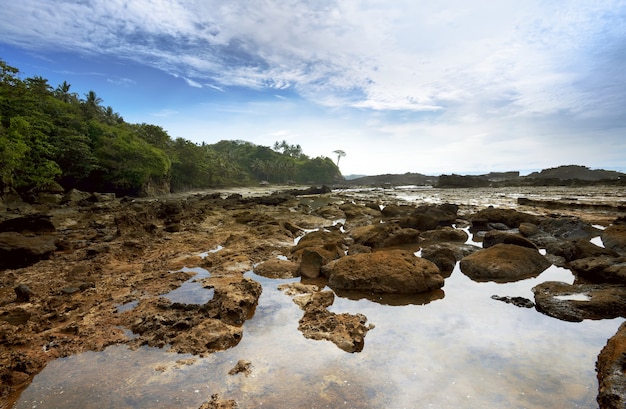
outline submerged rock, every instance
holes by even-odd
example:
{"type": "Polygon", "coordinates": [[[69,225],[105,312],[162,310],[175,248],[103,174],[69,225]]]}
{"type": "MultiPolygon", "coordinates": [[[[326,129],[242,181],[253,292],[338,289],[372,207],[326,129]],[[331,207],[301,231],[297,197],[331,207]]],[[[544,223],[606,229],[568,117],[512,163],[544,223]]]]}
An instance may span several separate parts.
{"type": "Polygon", "coordinates": [[[329,278],[329,286],[334,289],[344,290],[367,291],[378,293],[403,293],[407,294],[427,292],[441,288],[444,284],[444,279],[439,273],[439,268],[433,263],[425,259],[417,257],[411,252],[402,250],[386,250],[377,252],[349,255],[333,261],[322,268],[322,272],[329,278]]]}
{"type": "Polygon", "coordinates": [[[460,262],[460,267],[462,272],[473,280],[479,281],[511,282],[533,277],[538,275],[549,267],[551,263],[536,250],[525,247],[509,244],[497,244],[493,246],[476,252],[464,258],[460,262]]]}
{"type": "Polygon", "coordinates": [[[597,401],[600,409],[621,409],[626,408],[626,323],[623,323],[620,327],[615,335],[609,340],[599,355],[596,364],[596,368],[599,387],[599,393],[597,397],[597,401]]]}
{"type": "Polygon", "coordinates": [[[626,286],[603,285],[593,284],[569,284],[561,282],[545,282],[534,287],[533,291],[537,310],[549,316],[571,322],[579,322],[585,319],[610,319],[618,317],[626,317],[626,286]]]}

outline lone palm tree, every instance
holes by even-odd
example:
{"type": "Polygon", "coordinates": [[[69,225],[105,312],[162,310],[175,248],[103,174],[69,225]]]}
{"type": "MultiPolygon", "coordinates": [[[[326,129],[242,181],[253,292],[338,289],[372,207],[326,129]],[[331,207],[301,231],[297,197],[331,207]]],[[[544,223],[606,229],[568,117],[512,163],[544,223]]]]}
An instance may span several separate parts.
{"type": "Polygon", "coordinates": [[[336,164],[338,168],[339,162],[341,157],[345,157],[346,155],[345,151],[341,150],[337,150],[333,151],[337,156],[337,160],[336,164]]]}

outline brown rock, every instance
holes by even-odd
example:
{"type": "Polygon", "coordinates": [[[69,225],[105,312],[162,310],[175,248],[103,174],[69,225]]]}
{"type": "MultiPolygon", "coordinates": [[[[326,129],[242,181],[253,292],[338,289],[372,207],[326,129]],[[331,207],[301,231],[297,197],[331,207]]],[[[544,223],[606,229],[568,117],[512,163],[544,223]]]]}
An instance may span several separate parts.
{"type": "Polygon", "coordinates": [[[570,284],[559,282],[545,282],[534,287],[533,291],[537,310],[547,315],[566,321],[579,322],[585,319],[609,319],[619,317],[626,317],[626,286],[587,284],[570,284]]]}
{"type": "Polygon", "coordinates": [[[600,409],[622,409],[626,407],[626,376],[625,372],[626,366],[626,323],[623,323],[620,327],[615,335],[609,340],[599,355],[596,364],[596,368],[599,387],[599,392],[597,398],[600,409]]]}
{"type": "Polygon", "coordinates": [[[465,231],[447,226],[433,230],[422,232],[420,236],[425,240],[436,241],[466,242],[469,236],[465,231]]]}
{"type": "Polygon", "coordinates": [[[576,260],[570,262],[570,268],[581,278],[592,283],[603,283],[626,284],[626,257],[614,257],[603,255],[605,256],[589,257],[576,260]]]}
{"type": "Polygon", "coordinates": [[[510,282],[537,276],[552,264],[537,251],[529,248],[510,244],[497,244],[486,249],[478,251],[464,258],[460,262],[461,271],[473,280],[481,281],[510,282]]]}
{"type": "Polygon", "coordinates": [[[521,236],[516,234],[508,233],[493,230],[486,233],[483,239],[483,248],[488,248],[493,246],[498,243],[507,244],[511,244],[529,248],[537,251],[536,245],[529,240],[521,236]]]}
{"type": "Polygon", "coordinates": [[[289,260],[273,259],[275,260],[269,260],[259,264],[254,267],[254,272],[259,275],[269,278],[275,278],[280,279],[298,277],[298,264],[289,260]]]}
{"type": "Polygon", "coordinates": [[[440,274],[437,266],[430,261],[417,257],[412,252],[401,250],[389,250],[351,255],[335,260],[323,267],[324,274],[329,277],[329,286],[334,289],[344,290],[367,291],[378,293],[405,293],[410,294],[431,291],[443,287],[444,281],[440,274]]]}
{"type": "Polygon", "coordinates": [[[538,224],[539,218],[536,216],[511,209],[504,209],[489,207],[491,208],[484,209],[471,216],[470,220],[479,220],[483,222],[485,221],[489,223],[502,223],[511,228],[519,227],[521,223],[529,223],[538,224]]]}

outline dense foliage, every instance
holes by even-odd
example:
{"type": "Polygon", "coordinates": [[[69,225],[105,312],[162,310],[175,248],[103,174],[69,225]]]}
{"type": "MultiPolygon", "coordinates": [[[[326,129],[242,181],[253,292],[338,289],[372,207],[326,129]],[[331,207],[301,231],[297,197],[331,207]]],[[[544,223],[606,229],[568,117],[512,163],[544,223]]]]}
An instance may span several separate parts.
{"type": "Polygon", "coordinates": [[[215,144],[197,144],[182,138],[173,139],[159,126],[147,124],[129,124],[109,106],[103,107],[103,101],[91,90],[81,98],[71,91],[71,85],[65,82],[53,88],[46,79],[39,77],[20,79],[18,69],[0,60],[0,193],[14,190],[23,193],[34,190],[44,190],[58,185],[67,190],[73,188],[133,195],[232,185],[244,185],[266,181],[270,183],[330,183],[341,179],[341,174],[331,159],[324,157],[308,158],[299,145],[289,145],[286,141],[278,142],[271,148],[242,141],[221,141],[215,144]]]}

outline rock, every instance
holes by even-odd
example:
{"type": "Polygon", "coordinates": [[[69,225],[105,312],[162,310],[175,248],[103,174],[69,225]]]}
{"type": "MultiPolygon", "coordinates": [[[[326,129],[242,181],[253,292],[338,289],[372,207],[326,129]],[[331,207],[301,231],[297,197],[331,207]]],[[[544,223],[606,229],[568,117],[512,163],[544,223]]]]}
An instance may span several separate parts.
{"type": "Polygon", "coordinates": [[[476,252],[464,258],[460,261],[460,267],[462,272],[473,280],[478,281],[510,282],[537,276],[552,264],[537,251],[529,248],[510,244],[497,244],[493,246],[476,252]]]}
{"type": "Polygon", "coordinates": [[[339,206],[339,207],[344,213],[347,220],[363,217],[368,218],[375,218],[381,216],[381,212],[377,210],[361,205],[350,203],[346,203],[339,206]]]}
{"type": "Polygon", "coordinates": [[[88,199],[91,195],[91,193],[81,191],[77,189],[72,189],[66,193],[61,203],[64,204],[69,203],[76,204],[80,202],[88,199]]]}
{"type": "Polygon", "coordinates": [[[381,212],[387,218],[404,216],[414,211],[414,206],[389,204],[389,205],[384,206],[381,212]]]}
{"type": "Polygon", "coordinates": [[[522,223],[529,223],[538,224],[539,218],[536,216],[511,209],[503,209],[490,207],[482,210],[469,217],[474,225],[474,220],[478,221],[483,225],[485,221],[488,223],[501,223],[505,225],[509,228],[517,228],[522,223]]]}
{"type": "Polygon", "coordinates": [[[532,308],[536,305],[530,300],[523,297],[514,297],[504,296],[492,295],[491,298],[495,300],[502,301],[508,304],[511,304],[521,308],[532,308]]]}
{"type": "Polygon", "coordinates": [[[362,351],[364,347],[364,337],[371,327],[366,325],[367,319],[363,314],[350,314],[346,313],[338,314],[331,312],[326,309],[320,309],[308,308],[299,322],[299,329],[306,338],[318,340],[328,340],[332,342],[344,351],[352,353],[362,351]]]}
{"type": "Polygon", "coordinates": [[[597,400],[600,409],[622,409],[626,407],[626,376],[625,372],[626,366],[626,323],[623,323],[619,328],[616,334],[609,340],[599,355],[596,363],[596,367],[599,389],[597,400]]]}
{"type": "Polygon", "coordinates": [[[465,243],[469,237],[465,231],[447,226],[423,232],[419,235],[422,239],[432,241],[441,241],[460,242],[465,243]]]}
{"type": "Polygon", "coordinates": [[[423,214],[416,214],[400,219],[399,226],[403,228],[412,228],[421,231],[436,229],[439,225],[439,221],[434,217],[429,215],[423,214]]]}
{"type": "Polygon", "coordinates": [[[239,360],[235,366],[228,372],[229,375],[233,375],[241,373],[244,373],[247,377],[251,372],[251,368],[252,364],[250,361],[246,360],[239,360]]]}
{"type": "Polygon", "coordinates": [[[601,238],[605,248],[609,249],[621,254],[626,254],[626,224],[612,224],[605,229],[601,234],[601,238]]]}
{"type": "Polygon", "coordinates": [[[529,240],[519,235],[515,234],[492,230],[486,233],[483,239],[483,248],[488,248],[493,246],[499,243],[516,245],[529,248],[537,251],[537,246],[529,240]]]}
{"type": "Polygon", "coordinates": [[[213,394],[210,401],[203,403],[198,409],[236,409],[238,406],[235,400],[226,400],[220,399],[219,394],[213,394]]]}
{"type": "Polygon", "coordinates": [[[345,290],[366,291],[377,293],[400,293],[413,294],[431,291],[443,287],[444,281],[440,274],[437,266],[430,261],[417,257],[411,252],[403,250],[387,250],[346,256],[331,262],[322,268],[323,274],[330,278],[328,284],[333,289],[345,290]]]}
{"type": "Polygon", "coordinates": [[[33,291],[26,285],[24,284],[20,284],[14,288],[14,292],[16,293],[16,302],[29,302],[32,295],[33,296],[34,295],[33,291]]]}
{"type": "Polygon", "coordinates": [[[576,275],[588,282],[593,283],[626,284],[626,257],[614,257],[604,255],[595,257],[589,257],[571,261],[569,265],[576,275]]]}
{"type": "Polygon", "coordinates": [[[306,248],[301,251],[301,260],[297,272],[300,276],[308,278],[316,278],[320,276],[322,266],[336,258],[337,254],[318,246],[317,248],[306,248]]]}
{"type": "Polygon", "coordinates": [[[384,224],[379,224],[356,227],[349,232],[355,243],[373,248],[380,248],[410,244],[417,244],[420,240],[420,232],[411,228],[400,228],[397,224],[386,223],[384,224]]]}
{"type": "Polygon", "coordinates": [[[259,275],[269,278],[274,278],[281,279],[297,277],[298,275],[298,264],[292,261],[286,260],[275,259],[273,260],[269,260],[259,264],[254,267],[254,272],[259,275]]]}
{"type": "Polygon", "coordinates": [[[439,269],[442,277],[446,278],[450,276],[456,264],[457,260],[455,252],[451,248],[434,245],[422,249],[421,257],[434,263],[439,269]]]}
{"type": "Polygon", "coordinates": [[[55,243],[57,239],[53,236],[47,235],[41,235],[32,237],[23,235],[15,232],[4,232],[0,234],[0,269],[13,268],[21,268],[35,263],[40,260],[49,258],[53,254],[56,249],[55,243]]]}
{"type": "Polygon", "coordinates": [[[13,218],[0,222],[0,232],[16,232],[24,234],[27,233],[53,233],[57,230],[51,221],[51,216],[43,214],[35,214],[13,218]]]}
{"type": "Polygon", "coordinates": [[[618,317],[626,317],[626,286],[587,284],[570,284],[559,282],[545,282],[534,287],[533,291],[537,310],[547,315],[566,321],[579,322],[585,319],[610,319],[618,317]]]}
{"type": "Polygon", "coordinates": [[[413,213],[414,216],[421,215],[428,216],[436,220],[438,226],[450,226],[456,221],[458,209],[458,206],[453,204],[442,204],[440,205],[424,205],[417,208],[415,210],[413,213]]]}
{"type": "Polygon", "coordinates": [[[552,235],[553,236],[561,239],[570,240],[586,239],[587,240],[598,235],[603,231],[594,227],[590,224],[575,217],[561,216],[554,218],[548,218],[541,221],[538,226],[541,230],[552,235]]]}
{"type": "Polygon", "coordinates": [[[297,244],[292,250],[292,254],[297,258],[299,257],[303,249],[320,247],[331,252],[338,257],[343,255],[346,244],[344,236],[338,231],[333,231],[317,230],[307,234],[300,239],[297,244]]]}

